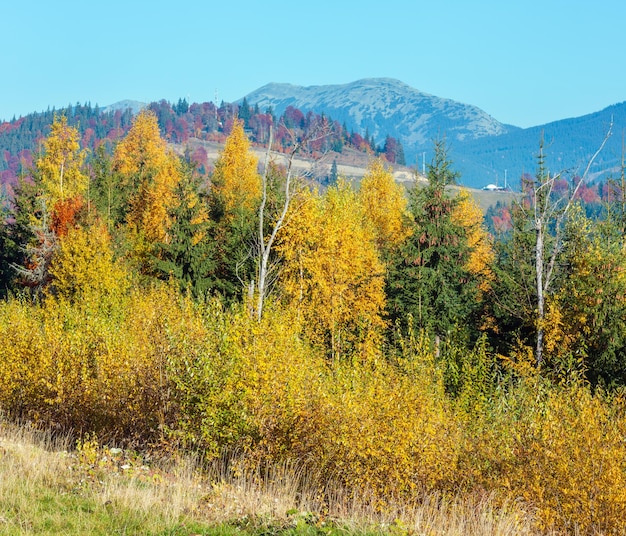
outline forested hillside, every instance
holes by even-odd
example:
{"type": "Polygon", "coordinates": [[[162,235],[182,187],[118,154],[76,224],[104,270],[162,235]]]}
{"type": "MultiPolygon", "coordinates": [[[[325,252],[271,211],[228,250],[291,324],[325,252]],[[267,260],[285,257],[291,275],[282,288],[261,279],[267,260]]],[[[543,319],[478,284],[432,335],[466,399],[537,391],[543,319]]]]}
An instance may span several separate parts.
{"type": "Polygon", "coordinates": [[[581,117],[569,118],[524,129],[511,125],[506,125],[475,106],[442,98],[419,91],[398,80],[383,78],[372,78],[341,85],[299,86],[288,84],[268,84],[248,94],[245,99],[262,107],[271,106],[281,112],[288,106],[294,106],[305,112],[326,113],[360,132],[367,132],[381,145],[388,134],[402,142],[408,165],[422,168],[424,158],[432,160],[432,140],[445,137],[448,141],[451,157],[462,174],[460,181],[467,187],[480,188],[492,183],[520,190],[522,176],[527,173],[534,174],[536,167],[536,158],[542,139],[546,146],[545,160],[553,170],[566,169],[573,173],[580,173],[603,139],[611,123],[615,125],[615,134],[595,161],[593,172],[604,179],[612,173],[617,174],[623,150],[622,138],[619,134],[626,126],[626,103],[620,103],[581,117]]]}
{"type": "MultiPolygon", "coordinates": [[[[219,107],[212,103],[189,103],[183,98],[176,103],[162,101],[149,104],[147,108],[156,114],[161,134],[168,143],[185,146],[191,138],[206,141],[224,142],[231,129],[235,117],[239,117],[243,122],[246,133],[252,143],[263,147],[267,144],[270,124],[277,124],[274,140],[276,150],[286,150],[292,142],[290,130],[305,135],[323,123],[328,134],[320,141],[316,140],[302,148],[302,155],[312,157],[331,150],[341,154],[345,146],[370,154],[383,154],[389,163],[404,164],[403,146],[394,138],[387,136],[382,144],[377,146],[372,137],[359,132],[351,131],[331,118],[309,112],[305,114],[293,107],[289,107],[277,118],[270,109],[260,110],[258,106],[250,107],[245,101],[239,105],[222,103],[219,107]]],[[[97,148],[103,146],[108,152],[127,132],[131,125],[133,114],[130,108],[101,109],[96,106],[76,104],[63,109],[31,114],[27,116],[0,124],[0,185],[12,189],[21,173],[28,173],[56,115],[62,115],[67,118],[68,124],[77,128],[83,148],[90,150],[87,156],[88,162],[97,148]]],[[[202,172],[208,172],[207,156],[202,148],[198,148],[187,157],[198,165],[202,172]]]]}
{"type": "Polygon", "coordinates": [[[456,143],[452,151],[458,167],[465,173],[474,177],[482,177],[485,184],[491,182],[504,186],[505,181],[516,190],[521,186],[521,178],[526,174],[534,174],[536,167],[536,158],[541,142],[546,146],[546,162],[555,172],[565,168],[572,174],[581,174],[590,158],[600,145],[612,123],[614,135],[609,139],[605,148],[595,161],[592,171],[594,180],[598,181],[619,175],[620,164],[624,153],[622,132],[626,124],[626,103],[620,103],[581,117],[565,119],[547,124],[524,129],[518,129],[501,135],[456,143]]]}
{"type": "Polygon", "coordinates": [[[459,179],[444,140],[436,140],[425,186],[407,191],[393,180],[387,159],[374,155],[358,187],[338,177],[323,189],[294,172],[293,159],[303,151],[314,157],[328,144],[347,143],[328,119],[291,111],[280,118],[254,111],[190,107],[182,100],[174,108],[164,103],[144,109],[126,126],[125,114],[106,116],[106,143],[97,146],[83,130],[59,113],[20,177],[0,219],[0,413],[20,422],[160,453],[199,453],[207,460],[235,452],[243,458],[236,471],[294,463],[310,477],[322,507],[341,495],[379,510],[431,496],[491,497],[498,508],[532,511],[537,533],[623,534],[626,505],[626,405],[623,395],[626,378],[626,186],[623,178],[606,186],[605,208],[591,220],[579,202],[588,191],[586,179],[548,170],[541,151],[535,175],[526,176],[521,200],[500,213],[497,230],[487,232],[481,211],[468,193],[448,194],[459,179]],[[166,142],[193,136],[224,136],[224,148],[211,170],[204,168],[201,158],[173,153],[166,142]],[[254,138],[272,146],[261,163],[250,150],[254,138]]]}

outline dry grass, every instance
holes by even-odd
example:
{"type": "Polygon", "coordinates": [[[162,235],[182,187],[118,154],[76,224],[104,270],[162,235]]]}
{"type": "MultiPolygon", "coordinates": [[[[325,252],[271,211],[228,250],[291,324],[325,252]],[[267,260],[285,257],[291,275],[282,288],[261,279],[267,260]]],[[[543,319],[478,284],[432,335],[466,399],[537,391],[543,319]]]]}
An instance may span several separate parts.
{"type": "Polygon", "coordinates": [[[191,458],[148,464],[140,457],[87,443],[74,452],[67,437],[55,438],[28,428],[0,422],[0,534],[224,534],[218,527],[231,526],[248,533],[288,530],[303,533],[454,535],[534,535],[532,516],[517,504],[499,505],[490,497],[480,499],[429,495],[412,504],[401,503],[374,508],[366,497],[349,496],[336,486],[324,486],[296,464],[286,463],[264,469],[240,470],[244,465],[240,457],[230,456],[207,464],[191,458]]]}

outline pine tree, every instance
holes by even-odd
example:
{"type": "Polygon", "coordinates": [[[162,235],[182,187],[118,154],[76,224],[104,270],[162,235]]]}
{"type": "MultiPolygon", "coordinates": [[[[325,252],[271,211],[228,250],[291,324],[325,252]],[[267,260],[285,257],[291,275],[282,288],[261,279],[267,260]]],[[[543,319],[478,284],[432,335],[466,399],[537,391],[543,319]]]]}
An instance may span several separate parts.
{"type": "Polygon", "coordinates": [[[435,143],[435,156],[428,169],[429,184],[422,188],[415,188],[411,193],[409,209],[412,216],[411,234],[400,247],[392,260],[387,284],[390,318],[405,329],[411,325],[409,314],[414,328],[426,330],[438,340],[446,339],[456,327],[471,325],[471,319],[474,312],[477,281],[467,268],[470,252],[465,228],[454,217],[458,201],[446,193],[445,187],[455,183],[458,174],[452,171],[447,155],[444,140],[435,143]]]}
{"type": "Polygon", "coordinates": [[[21,264],[19,248],[13,235],[13,225],[10,225],[8,220],[11,214],[8,208],[4,203],[0,203],[0,299],[6,297],[9,291],[12,287],[12,283],[15,277],[15,271],[12,267],[13,264],[21,264]]]}
{"type": "Polygon", "coordinates": [[[202,194],[200,178],[194,176],[191,169],[187,169],[182,179],[176,187],[175,194],[177,202],[169,211],[169,217],[172,222],[169,232],[170,238],[168,242],[158,243],[154,261],[154,270],[164,278],[172,277],[177,280],[182,290],[190,290],[195,297],[203,296],[215,286],[215,244],[208,213],[205,196],[202,194]]]}
{"type": "Polygon", "coordinates": [[[104,145],[100,145],[95,152],[91,163],[92,173],[92,183],[91,194],[94,207],[104,220],[110,233],[117,226],[124,223],[128,212],[131,192],[124,189],[121,174],[113,170],[113,158],[107,153],[104,145]]]}

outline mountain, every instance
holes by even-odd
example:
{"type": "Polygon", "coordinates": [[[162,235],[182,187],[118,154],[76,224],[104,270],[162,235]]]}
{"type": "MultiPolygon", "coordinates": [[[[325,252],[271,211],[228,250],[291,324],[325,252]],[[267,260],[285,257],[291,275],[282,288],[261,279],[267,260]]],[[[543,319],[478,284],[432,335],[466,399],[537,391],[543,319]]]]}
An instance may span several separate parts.
{"type": "Polygon", "coordinates": [[[258,105],[261,111],[271,107],[276,114],[282,114],[289,105],[306,112],[324,113],[350,128],[362,132],[368,132],[378,144],[383,144],[387,135],[400,139],[403,144],[408,161],[414,161],[416,155],[432,148],[432,140],[445,134],[449,141],[472,140],[505,134],[520,129],[501,123],[477,107],[442,98],[421,92],[398,80],[387,78],[369,78],[342,85],[311,86],[307,87],[288,84],[270,83],[245,96],[250,105],[258,105]]]}
{"type": "Polygon", "coordinates": [[[106,113],[106,112],[125,111],[128,109],[135,115],[140,111],[147,106],[147,104],[139,101],[131,100],[123,100],[101,108],[103,109],[101,110],[106,113]]]}
{"type": "Polygon", "coordinates": [[[529,128],[515,130],[505,134],[461,142],[452,147],[450,154],[455,166],[470,183],[480,184],[495,183],[503,186],[506,177],[509,186],[517,187],[523,174],[527,173],[534,174],[537,168],[537,156],[542,139],[543,141],[546,167],[553,173],[565,171],[571,175],[582,175],[587,165],[602,143],[612,122],[612,133],[602,151],[597,157],[590,170],[590,178],[602,178],[608,174],[619,175],[623,148],[623,138],[622,133],[626,127],[626,101],[608,107],[601,111],[575,118],[571,118],[529,128]]]}
{"type": "MultiPolygon", "coordinates": [[[[273,118],[264,111],[271,107],[276,121],[290,107],[288,115],[292,119],[300,117],[305,125],[304,116],[310,111],[316,114],[325,114],[339,125],[328,145],[339,153],[351,147],[371,155],[383,148],[388,135],[400,141],[408,164],[422,168],[424,157],[428,163],[432,157],[433,140],[445,136],[453,168],[461,173],[460,184],[481,189],[489,183],[518,189],[522,174],[535,174],[540,143],[544,139],[545,164],[550,172],[566,171],[572,175],[581,174],[592,156],[600,146],[612,120],[613,134],[591,169],[591,179],[619,175],[623,148],[622,132],[626,131],[626,102],[616,104],[598,112],[524,129],[501,123],[477,107],[423,93],[399,81],[386,78],[370,78],[342,85],[304,87],[287,84],[269,84],[247,95],[249,127],[248,132],[252,142],[261,146],[267,141],[269,125],[273,118]],[[363,135],[367,138],[367,149],[363,145],[363,135]],[[340,126],[343,122],[347,128],[347,134],[340,126]]],[[[28,169],[43,137],[47,135],[55,114],[62,113],[79,129],[84,147],[93,150],[104,139],[111,147],[130,127],[133,115],[147,105],[140,102],[127,100],[102,108],[88,104],[33,114],[0,124],[0,186],[15,184],[20,173],[28,169]]],[[[192,138],[208,141],[224,140],[226,127],[237,113],[242,114],[242,106],[224,103],[219,107],[209,102],[188,104],[182,100],[175,106],[163,100],[148,105],[156,114],[165,139],[171,143],[184,144],[192,138]]]]}
{"type": "MultiPolygon", "coordinates": [[[[263,109],[270,107],[279,115],[289,106],[318,113],[324,113],[358,131],[368,132],[380,145],[388,134],[400,140],[404,147],[407,162],[421,168],[424,153],[428,162],[432,156],[433,140],[445,136],[454,167],[461,173],[461,184],[479,188],[490,183],[517,188],[524,173],[536,172],[539,145],[543,138],[547,166],[553,173],[565,170],[574,174],[583,172],[587,163],[601,144],[613,117],[613,132],[617,133],[626,128],[626,103],[616,104],[601,111],[577,118],[567,119],[525,129],[501,123],[477,107],[438,97],[419,91],[398,80],[386,78],[369,78],[347,84],[303,87],[289,84],[268,84],[245,96],[248,103],[263,109]]],[[[613,134],[591,170],[594,176],[605,175],[619,166],[621,155],[621,136],[613,134]]]]}

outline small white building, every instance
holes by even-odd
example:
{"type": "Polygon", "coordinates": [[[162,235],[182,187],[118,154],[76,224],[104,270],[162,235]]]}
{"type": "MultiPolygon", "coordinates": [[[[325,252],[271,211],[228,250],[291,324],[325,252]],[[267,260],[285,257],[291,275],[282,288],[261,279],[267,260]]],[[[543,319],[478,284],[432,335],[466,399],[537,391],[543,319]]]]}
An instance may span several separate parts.
{"type": "Polygon", "coordinates": [[[505,189],[503,188],[493,184],[488,184],[488,185],[482,188],[482,190],[491,191],[501,191],[505,189]]]}

